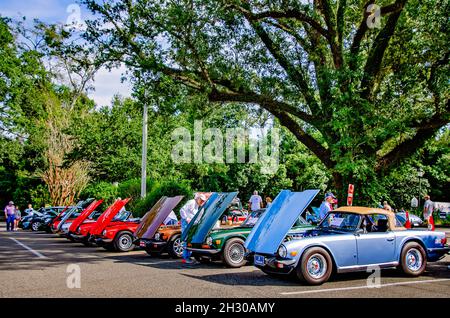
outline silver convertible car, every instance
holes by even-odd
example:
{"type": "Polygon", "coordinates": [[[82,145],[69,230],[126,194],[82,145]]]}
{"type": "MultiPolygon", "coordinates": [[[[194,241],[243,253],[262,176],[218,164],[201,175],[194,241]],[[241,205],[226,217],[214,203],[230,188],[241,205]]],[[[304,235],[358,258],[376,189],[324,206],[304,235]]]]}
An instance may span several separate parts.
{"type": "Polygon", "coordinates": [[[254,258],[254,265],[269,275],[293,274],[306,283],[315,285],[325,283],[333,272],[341,272],[364,271],[370,268],[380,268],[399,267],[406,275],[417,276],[423,273],[427,263],[439,260],[450,251],[444,233],[424,230],[407,230],[398,223],[394,213],[377,208],[357,207],[349,206],[339,208],[330,212],[315,229],[299,233],[289,232],[296,219],[308,206],[317,194],[319,190],[308,190],[301,192],[293,192],[283,189],[252,230],[245,242],[245,246],[254,258]]]}

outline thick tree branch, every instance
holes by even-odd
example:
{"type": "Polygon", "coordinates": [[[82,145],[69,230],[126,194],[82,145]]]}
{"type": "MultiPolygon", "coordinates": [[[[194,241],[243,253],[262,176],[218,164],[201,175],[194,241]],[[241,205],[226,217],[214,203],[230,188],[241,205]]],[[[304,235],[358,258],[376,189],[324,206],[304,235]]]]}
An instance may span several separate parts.
{"type": "Polygon", "coordinates": [[[321,13],[323,14],[326,25],[327,23],[328,35],[329,33],[328,41],[330,45],[331,50],[334,64],[336,69],[338,69],[342,66],[343,60],[343,56],[339,42],[338,37],[336,17],[335,16],[329,0],[318,0],[319,4],[318,7],[321,13]]]}
{"type": "MultiPolygon", "coordinates": [[[[367,20],[371,13],[372,12],[367,12],[369,5],[374,4],[376,0],[369,0],[364,6],[363,12],[363,16],[360,24],[356,32],[350,49],[351,55],[351,59],[349,65],[351,70],[356,70],[357,64],[357,60],[356,58],[359,53],[361,43],[365,35],[368,30],[367,20]]],[[[380,8],[380,12],[381,16],[393,13],[400,13],[402,10],[406,1],[398,1],[394,3],[380,8]]]]}
{"type": "Polygon", "coordinates": [[[269,97],[250,92],[231,92],[227,93],[223,92],[218,92],[217,90],[213,90],[208,96],[210,101],[215,102],[235,102],[252,103],[260,105],[264,108],[270,112],[281,111],[288,113],[312,125],[316,122],[316,118],[313,116],[287,103],[283,102],[277,101],[269,97]]]}
{"type": "Polygon", "coordinates": [[[361,97],[365,99],[370,99],[372,92],[372,88],[380,71],[383,58],[391,37],[393,36],[397,23],[403,8],[407,1],[408,0],[397,0],[395,5],[400,7],[390,15],[385,26],[378,34],[369,53],[369,55],[365,65],[363,77],[361,83],[361,97]]]}
{"type": "Polygon", "coordinates": [[[279,119],[280,123],[285,127],[293,134],[295,135],[298,140],[302,143],[312,152],[316,155],[327,168],[333,169],[336,163],[331,159],[331,151],[323,146],[315,139],[304,131],[304,129],[292,118],[286,113],[281,111],[272,111],[272,113],[275,117],[279,119]]]}
{"type": "Polygon", "coordinates": [[[254,20],[261,20],[267,18],[277,19],[288,18],[294,19],[305,23],[309,25],[326,38],[329,38],[330,35],[328,31],[320,25],[320,23],[315,20],[311,17],[304,13],[296,9],[289,9],[285,11],[267,11],[253,14],[251,11],[242,7],[237,7],[240,11],[250,16],[254,20]]]}
{"type": "Polygon", "coordinates": [[[445,114],[437,113],[427,120],[416,126],[416,133],[413,137],[402,142],[390,151],[378,159],[375,168],[377,172],[389,170],[389,169],[397,164],[403,159],[413,155],[417,150],[423,146],[425,142],[435,135],[435,133],[450,122],[450,117],[449,102],[447,99],[447,105],[445,114]]]}
{"type": "Polygon", "coordinates": [[[247,15],[244,15],[247,19],[268,50],[277,62],[285,71],[289,77],[299,88],[307,103],[314,108],[317,102],[314,97],[309,86],[305,75],[303,70],[299,69],[290,62],[282,52],[282,48],[270,38],[269,34],[265,31],[261,23],[253,20],[247,15]]]}

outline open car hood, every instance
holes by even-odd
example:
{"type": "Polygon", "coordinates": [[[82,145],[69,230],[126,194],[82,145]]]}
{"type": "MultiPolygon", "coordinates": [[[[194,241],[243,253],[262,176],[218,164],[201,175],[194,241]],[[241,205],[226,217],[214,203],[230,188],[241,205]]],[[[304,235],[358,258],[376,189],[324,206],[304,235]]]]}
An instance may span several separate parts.
{"type": "Polygon", "coordinates": [[[103,199],[97,201],[96,200],[94,201],[84,210],[82,212],[71,224],[69,228],[70,233],[71,232],[75,232],[79,225],[83,223],[88,217],[103,201],[103,199]]]}
{"type": "Polygon", "coordinates": [[[130,200],[130,198],[125,199],[121,200],[116,200],[116,202],[101,214],[97,220],[97,221],[90,233],[93,235],[100,235],[105,228],[119,212],[130,200]]]}
{"type": "Polygon", "coordinates": [[[308,206],[319,192],[319,190],[306,190],[302,192],[292,192],[288,190],[282,190],[274,200],[272,204],[259,219],[247,238],[244,245],[249,250],[253,252],[265,254],[274,254],[285,237],[295,223],[298,218],[308,206]]]}
{"type": "Polygon", "coordinates": [[[83,201],[78,202],[76,206],[75,206],[70,210],[68,210],[66,214],[61,218],[61,222],[58,224],[57,229],[58,230],[60,230],[62,226],[72,215],[78,211],[78,209],[85,209],[90,207],[95,200],[94,198],[90,198],[83,201]]]}
{"type": "Polygon", "coordinates": [[[232,192],[230,193],[213,193],[206,202],[199,210],[197,214],[193,218],[189,224],[185,232],[182,236],[182,240],[185,240],[189,243],[200,244],[205,241],[206,237],[217,221],[229,206],[238,193],[239,192],[232,192]]]}
{"type": "Polygon", "coordinates": [[[164,221],[171,212],[179,203],[183,198],[185,196],[180,196],[170,197],[162,196],[158,201],[144,216],[136,230],[134,234],[135,237],[140,238],[151,239],[164,221]]]}

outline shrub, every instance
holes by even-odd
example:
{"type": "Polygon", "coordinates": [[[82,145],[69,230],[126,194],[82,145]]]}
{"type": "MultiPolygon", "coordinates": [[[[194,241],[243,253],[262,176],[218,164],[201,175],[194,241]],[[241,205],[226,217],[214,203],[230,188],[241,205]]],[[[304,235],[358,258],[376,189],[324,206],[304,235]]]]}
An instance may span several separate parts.
{"type": "Polygon", "coordinates": [[[145,198],[137,200],[131,205],[132,209],[131,210],[134,216],[142,216],[151,209],[152,206],[163,196],[169,196],[184,195],[182,202],[177,206],[180,207],[188,200],[193,198],[193,192],[190,185],[187,181],[182,181],[169,180],[155,183],[152,189],[145,198]]]}
{"type": "MultiPolygon", "coordinates": [[[[134,201],[138,200],[140,198],[141,190],[141,179],[137,178],[133,179],[130,179],[120,183],[117,190],[118,194],[119,197],[124,198],[131,198],[133,202],[134,201]]],[[[147,193],[151,192],[155,184],[154,180],[147,179],[147,193]]]]}
{"type": "Polygon", "coordinates": [[[81,194],[79,199],[85,199],[89,198],[102,199],[104,200],[104,205],[110,205],[115,201],[118,196],[118,187],[108,182],[101,181],[101,182],[90,184],[81,194]]]}

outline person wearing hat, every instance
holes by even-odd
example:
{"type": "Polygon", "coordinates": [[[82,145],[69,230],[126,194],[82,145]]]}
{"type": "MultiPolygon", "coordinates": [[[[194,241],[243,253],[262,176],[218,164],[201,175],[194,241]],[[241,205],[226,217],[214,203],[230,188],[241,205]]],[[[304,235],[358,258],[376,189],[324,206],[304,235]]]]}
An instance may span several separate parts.
{"type": "Polygon", "coordinates": [[[335,202],[336,198],[332,192],[329,192],[325,194],[325,196],[324,200],[321,204],[319,208],[319,214],[320,220],[323,220],[327,214],[327,213],[333,209],[333,203],[335,202]]]}
{"type": "MultiPolygon", "coordinates": [[[[201,206],[206,202],[206,196],[201,193],[196,193],[194,199],[188,201],[180,210],[182,235],[184,235],[188,225],[196,214],[201,206]]],[[[183,248],[184,246],[183,255],[183,263],[191,264],[195,262],[190,258],[191,254],[186,248],[186,242],[183,242],[183,248]]]]}
{"type": "Polygon", "coordinates": [[[14,225],[16,217],[16,208],[13,201],[10,201],[4,210],[6,221],[6,230],[9,231],[13,231],[14,229],[14,225]]]}
{"type": "Polygon", "coordinates": [[[431,200],[429,195],[425,195],[424,198],[425,202],[424,203],[424,208],[423,213],[424,219],[428,224],[429,222],[429,220],[432,215],[434,211],[434,204],[431,200]]]}

